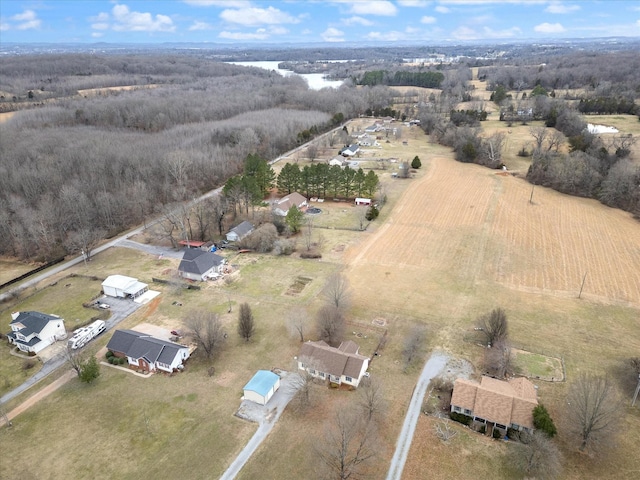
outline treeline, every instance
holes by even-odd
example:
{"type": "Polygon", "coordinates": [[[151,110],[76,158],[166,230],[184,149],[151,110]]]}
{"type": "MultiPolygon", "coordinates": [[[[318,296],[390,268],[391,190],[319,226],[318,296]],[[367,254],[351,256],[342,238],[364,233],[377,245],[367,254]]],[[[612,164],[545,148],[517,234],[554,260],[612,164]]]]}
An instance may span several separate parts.
{"type": "Polygon", "coordinates": [[[537,84],[548,90],[585,89],[598,95],[618,95],[635,97],[640,86],[637,73],[640,69],[640,55],[635,51],[605,52],[588,52],[582,51],[560,55],[539,55],[535,57],[527,57],[520,60],[512,57],[494,65],[480,68],[478,72],[478,78],[487,81],[488,90],[495,90],[497,85],[502,85],[511,90],[533,89],[537,84]]]}
{"type": "Polygon", "coordinates": [[[366,71],[360,76],[354,77],[354,83],[366,86],[384,85],[393,86],[410,86],[432,88],[440,88],[445,77],[443,73],[436,71],[417,72],[407,71],[399,71],[391,72],[384,70],[376,70],[374,71],[366,71]]]}
{"type": "Polygon", "coordinates": [[[585,98],[580,99],[578,106],[578,110],[582,113],[589,114],[629,114],[633,115],[640,112],[640,110],[633,99],[611,97],[607,97],[597,96],[599,97],[585,98]]]}
{"type": "Polygon", "coordinates": [[[277,178],[276,184],[280,194],[289,194],[296,191],[308,198],[313,197],[325,198],[327,197],[336,198],[340,197],[348,199],[356,197],[373,197],[379,185],[379,179],[376,173],[370,170],[366,175],[361,167],[357,170],[347,167],[342,168],[337,165],[330,166],[326,163],[317,163],[306,165],[301,169],[294,163],[285,164],[277,178]]]}
{"type": "MultiPolygon", "coordinates": [[[[67,253],[84,251],[88,253],[101,240],[166,210],[167,206],[193,198],[220,185],[243,169],[244,158],[254,153],[264,158],[273,158],[299,144],[301,132],[324,132],[339,120],[361,114],[368,108],[385,108],[392,97],[386,87],[311,91],[301,78],[284,77],[266,72],[203,61],[202,70],[216,74],[209,77],[198,75],[183,83],[159,85],[155,88],[112,93],[104,97],[63,99],[39,108],[18,112],[1,127],[0,147],[0,254],[27,259],[45,260],[67,253]]],[[[170,61],[156,63],[144,58],[130,58],[126,66],[137,74],[178,73],[181,69],[170,61]]],[[[83,66],[82,60],[64,58],[60,65],[43,55],[31,64],[47,64],[61,75],[74,72],[86,73],[100,67],[100,61],[83,66]]],[[[40,75],[42,71],[22,59],[10,59],[21,67],[24,75],[40,75]]],[[[4,77],[19,78],[19,74],[2,69],[4,77]]]]}

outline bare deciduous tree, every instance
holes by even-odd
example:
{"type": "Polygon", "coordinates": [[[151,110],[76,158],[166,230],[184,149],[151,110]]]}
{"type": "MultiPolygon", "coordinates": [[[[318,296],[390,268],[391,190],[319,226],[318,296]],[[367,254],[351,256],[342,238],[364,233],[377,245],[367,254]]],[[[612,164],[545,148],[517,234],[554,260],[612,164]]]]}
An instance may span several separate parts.
{"type": "Polygon", "coordinates": [[[364,377],[361,381],[358,387],[358,402],[363,411],[366,418],[370,421],[381,414],[384,410],[386,406],[386,402],[384,398],[383,389],[379,380],[374,377],[364,377]]]}
{"type": "Polygon", "coordinates": [[[238,332],[242,338],[244,338],[247,343],[255,333],[255,324],[253,314],[250,307],[248,303],[242,303],[240,306],[238,322],[238,332]]]}
{"type": "Polygon", "coordinates": [[[533,434],[523,433],[520,434],[520,439],[522,443],[514,444],[515,452],[510,452],[510,461],[516,465],[527,478],[546,479],[554,479],[558,478],[562,470],[562,458],[557,446],[543,433],[536,430],[533,434]]]}
{"type": "Polygon", "coordinates": [[[484,364],[487,371],[493,376],[500,378],[504,378],[510,367],[511,352],[511,348],[508,342],[504,339],[500,339],[484,351],[484,364]]]}
{"type": "Polygon", "coordinates": [[[313,386],[315,382],[315,378],[312,372],[317,371],[324,371],[324,369],[316,362],[312,359],[305,357],[301,357],[297,360],[304,365],[305,369],[299,369],[296,364],[297,369],[291,380],[290,387],[295,393],[295,401],[299,410],[305,410],[311,405],[313,400],[312,396],[313,386]]]}
{"type": "Polygon", "coordinates": [[[451,424],[448,420],[444,419],[434,425],[434,429],[437,437],[445,443],[448,443],[452,438],[456,436],[458,432],[451,428],[451,424]]]}
{"type": "Polygon", "coordinates": [[[421,355],[423,350],[426,337],[426,331],[424,327],[420,325],[417,325],[412,328],[406,336],[404,340],[402,353],[403,363],[405,372],[421,355]]]}
{"type": "Polygon", "coordinates": [[[208,360],[217,355],[223,344],[226,337],[222,324],[217,314],[209,312],[205,310],[198,310],[191,313],[185,321],[185,323],[198,347],[203,351],[208,360]]]}
{"type": "Polygon", "coordinates": [[[310,144],[307,149],[307,156],[312,164],[314,161],[318,156],[318,147],[314,144],[310,144]]]}
{"type": "Polygon", "coordinates": [[[292,336],[299,337],[301,343],[304,342],[304,337],[309,325],[309,315],[306,309],[302,307],[298,307],[289,311],[287,318],[287,326],[288,330],[292,336]]]}
{"type": "Polygon", "coordinates": [[[343,338],[345,329],[345,320],[341,310],[333,305],[324,305],[318,312],[316,319],[316,326],[319,339],[324,341],[332,346],[338,346],[341,342],[343,338]]]}
{"type": "Polygon", "coordinates": [[[375,436],[376,435],[374,422],[368,422],[360,414],[348,409],[341,409],[334,416],[332,421],[328,422],[324,437],[315,445],[315,450],[327,472],[329,477],[343,480],[350,479],[367,478],[371,473],[366,470],[366,462],[376,455],[375,436]]]}
{"type": "Polygon", "coordinates": [[[68,345],[64,351],[64,358],[66,363],[75,371],[78,376],[80,376],[84,362],[84,358],[80,351],[71,349],[68,345]]]}
{"type": "Polygon", "coordinates": [[[501,340],[506,340],[508,337],[508,325],[506,313],[502,308],[496,308],[489,313],[481,315],[478,319],[478,324],[486,339],[488,347],[501,340]]]}
{"type": "Polygon", "coordinates": [[[568,416],[580,440],[580,452],[588,448],[594,449],[610,440],[615,432],[621,406],[615,389],[609,378],[596,376],[582,373],[570,388],[568,399],[568,416]]]}
{"type": "Polygon", "coordinates": [[[341,273],[333,273],[328,279],[323,294],[328,303],[338,309],[347,309],[350,298],[350,290],[348,281],[341,273]]]}

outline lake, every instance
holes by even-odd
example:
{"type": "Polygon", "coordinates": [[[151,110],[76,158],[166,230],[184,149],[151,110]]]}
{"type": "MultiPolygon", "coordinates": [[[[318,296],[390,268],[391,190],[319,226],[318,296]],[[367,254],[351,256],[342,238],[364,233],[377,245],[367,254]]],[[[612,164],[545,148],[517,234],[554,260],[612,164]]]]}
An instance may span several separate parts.
{"type": "Polygon", "coordinates": [[[298,75],[304,78],[307,82],[310,89],[317,90],[328,87],[333,88],[338,88],[345,82],[342,80],[328,80],[324,78],[324,74],[319,73],[305,74],[297,74],[292,71],[278,68],[279,61],[250,61],[248,62],[225,62],[236,65],[255,67],[275,71],[283,76],[298,75]]]}

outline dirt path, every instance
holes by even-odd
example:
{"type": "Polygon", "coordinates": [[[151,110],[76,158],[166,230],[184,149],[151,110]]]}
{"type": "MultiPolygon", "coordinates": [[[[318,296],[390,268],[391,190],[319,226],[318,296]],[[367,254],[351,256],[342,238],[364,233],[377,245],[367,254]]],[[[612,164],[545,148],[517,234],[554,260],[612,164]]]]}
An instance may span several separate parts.
{"type": "MultiPolygon", "coordinates": [[[[73,378],[75,377],[75,373],[73,370],[69,370],[61,377],[37,392],[7,414],[9,421],[11,421],[16,417],[41,400],[54,392],[73,378]]],[[[0,425],[4,425],[4,419],[0,419],[0,425]]]]}

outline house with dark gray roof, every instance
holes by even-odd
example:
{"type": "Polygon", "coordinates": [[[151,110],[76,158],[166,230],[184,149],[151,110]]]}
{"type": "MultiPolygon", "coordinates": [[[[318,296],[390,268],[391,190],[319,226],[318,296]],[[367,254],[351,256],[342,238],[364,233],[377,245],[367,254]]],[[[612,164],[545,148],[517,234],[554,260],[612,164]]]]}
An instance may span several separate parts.
{"type": "Polygon", "coordinates": [[[352,341],[342,342],[338,348],[332,347],[323,341],[312,342],[308,340],[302,347],[298,359],[298,368],[307,372],[317,378],[324,379],[339,385],[343,383],[357,387],[368,369],[369,358],[359,354],[359,346],[352,341]]]}
{"type": "Polygon", "coordinates": [[[183,278],[199,281],[203,281],[209,278],[214,277],[222,273],[224,268],[225,259],[217,254],[199,249],[188,248],[184,250],[183,258],[178,268],[178,275],[183,278]]]}
{"type": "Polygon", "coordinates": [[[184,362],[189,358],[189,347],[153,337],[147,334],[131,330],[116,330],[106,348],[119,358],[127,358],[130,368],[147,372],[163,371],[168,373],[183,369],[184,362]]]}
{"type": "Polygon", "coordinates": [[[11,314],[13,320],[10,322],[11,332],[7,336],[9,343],[16,346],[21,351],[28,353],[36,354],[56,341],[66,338],[66,331],[64,325],[64,320],[58,316],[32,311],[16,312],[11,314]]]}
{"type": "Polygon", "coordinates": [[[254,226],[248,221],[243,221],[238,225],[231,229],[226,235],[226,239],[229,241],[237,241],[241,240],[250,234],[254,230],[254,226]]]}

